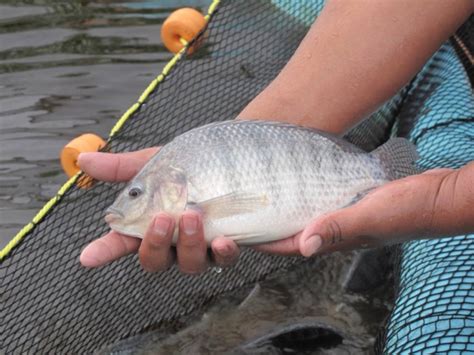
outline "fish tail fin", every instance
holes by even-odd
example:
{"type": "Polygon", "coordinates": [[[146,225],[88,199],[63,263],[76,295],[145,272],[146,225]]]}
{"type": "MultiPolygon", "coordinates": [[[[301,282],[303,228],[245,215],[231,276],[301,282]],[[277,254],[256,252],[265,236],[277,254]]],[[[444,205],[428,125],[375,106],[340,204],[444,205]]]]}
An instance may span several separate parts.
{"type": "Polygon", "coordinates": [[[415,145],[405,138],[396,137],[391,139],[384,144],[373,151],[371,155],[379,159],[385,172],[391,181],[411,175],[417,174],[421,172],[416,166],[415,163],[419,157],[415,145]]]}

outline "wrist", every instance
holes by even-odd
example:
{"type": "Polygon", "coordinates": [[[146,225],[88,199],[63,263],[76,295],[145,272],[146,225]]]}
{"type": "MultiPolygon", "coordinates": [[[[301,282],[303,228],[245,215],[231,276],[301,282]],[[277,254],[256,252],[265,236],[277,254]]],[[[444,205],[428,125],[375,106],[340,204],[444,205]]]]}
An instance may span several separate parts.
{"type": "Polygon", "coordinates": [[[474,161],[460,169],[450,171],[449,173],[441,177],[437,185],[433,200],[432,228],[435,234],[439,236],[446,235],[455,235],[469,233],[474,231],[474,190],[473,186],[474,176],[474,161]]]}

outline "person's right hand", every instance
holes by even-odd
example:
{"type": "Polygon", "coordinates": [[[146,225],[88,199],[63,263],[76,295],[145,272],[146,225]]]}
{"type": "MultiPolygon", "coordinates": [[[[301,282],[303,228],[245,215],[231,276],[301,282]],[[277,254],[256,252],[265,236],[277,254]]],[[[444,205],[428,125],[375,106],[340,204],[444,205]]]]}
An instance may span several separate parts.
{"type": "Polygon", "coordinates": [[[381,246],[418,239],[446,237],[474,233],[474,161],[460,169],[433,169],[420,174],[393,181],[375,189],[355,204],[320,216],[311,221],[302,232],[293,237],[254,247],[258,250],[273,254],[309,256],[337,251],[381,246]]]}
{"type": "MultiPolygon", "coordinates": [[[[80,262],[87,267],[99,267],[129,254],[138,252],[141,265],[147,271],[158,271],[165,270],[176,261],[181,271],[190,274],[197,274],[206,270],[210,264],[207,247],[204,237],[201,217],[194,211],[184,211],[179,220],[179,233],[175,255],[174,250],[171,246],[175,223],[175,219],[164,213],[158,213],[152,221],[143,239],[131,237],[112,231],[89,244],[81,253],[80,262]]],[[[101,153],[84,153],[79,156],[79,165],[84,172],[97,180],[114,182],[127,181],[134,177],[157,150],[157,148],[150,148],[134,152],[117,154],[101,153]]],[[[239,249],[234,242],[222,237],[214,239],[211,245],[213,263],[219,266],[228,266],[236,262],[239,255],[239,249]]]]}

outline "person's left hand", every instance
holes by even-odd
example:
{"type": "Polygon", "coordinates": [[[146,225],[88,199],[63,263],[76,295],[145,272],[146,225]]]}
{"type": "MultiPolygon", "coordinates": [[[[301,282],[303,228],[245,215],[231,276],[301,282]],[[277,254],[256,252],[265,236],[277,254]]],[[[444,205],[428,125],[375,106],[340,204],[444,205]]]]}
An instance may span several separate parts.
{"type": "MultiPolygon", "coordinates": [[[[175,219],[164,213],[158,213],[152,221],[143,239],[131,237],[112,231],[89,244],[81,253],[80,261],[84,267],[99,267],[129,254],[138,252],[141,265],[146,270],[151,272],[165,270],[176,261],[181,271],[190,274],[197,274],[206,270],[210,264],[201,218],[195,211],[185,211],[179,219],[179,235],[175,251],[171,246],[175,223],[175,219]]],[[[79,165],[83,171],[96,179],[104,181],[128,181],[137,173],[156,151],[157,147],[134,152],[118,154],[100,153],[84,153],[79,156],[79,165]]],[[[212,261],[215,265],[224,267],[235,263],[239,255],[239,249],[233,241],[222,237],[214,239],[211,245],[212,253],[212,261]]]]}

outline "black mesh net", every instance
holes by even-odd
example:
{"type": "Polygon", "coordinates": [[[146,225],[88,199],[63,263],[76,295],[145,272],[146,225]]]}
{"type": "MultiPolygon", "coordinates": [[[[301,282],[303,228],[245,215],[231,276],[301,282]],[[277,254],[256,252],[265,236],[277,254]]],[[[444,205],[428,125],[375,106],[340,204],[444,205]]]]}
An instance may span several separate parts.
{"type": "MultiPolygon", "coordinates": [[[[220,273],[208,272],[198,277],[182,275],[174,268],[164,273],[149,274],[142,271],[135,256],[125,258],[99,269],[89,270],[81,267],[77,259],[83,247],[106,231],[103,213],[124,185],[99,182],[87,190],[73,186],[8,256],[2,262],[0,269],[2,307],[0,328],[1,348],[5,353],[88,353],[121,339],[137,334],[151,327],[175,330],[183,326],[183,317],[199,310],[215,296],[261,279],[275,271],[300,263],[302,259],[271,256],[245,250],[236,266],[220,273]]],[[[323,5],[323,1],[302,2],[284,1],[248,1],[221,1],[206,28],[203,44],[194,54],[181,58],[165,78],[110,140],[106,149],[115,152],[129,151],[164,144],[180,133],[212,121],[231,119],[274,78],[289,59],[323,5]]],[[[442,146],[432,137],[431,126],[423,127],[423,119],[411,120],[412,115],[405,102],[412,99],[415,106],[436,90],[423,80],[431,78],[439,90],[451,76],[443,68],[459,60],[452,44],[448,43],[439,53],[439,61],[435,58],[414,81],[351,133],[347,138],[370,151],[388,138],[396,117],[404,117],[395,129],[421,145],[425,144],[448,157],[437,158],[439,153],[424,154],[423,167],[456,166],[473,159],[472,138],[472,92],[467,104],[456,94],[453,100],[443,101],[436,108],[449,122],[471,123],[466,127],[452,123],[452,133],[441,133],[442,146]],[[464,157],[452,161],[448,158],[461,150],[464,157]],[[467,145],[458,145],[463,136],[467,145]]],[[[414,287],[403,272],[407,266],[413,271],[420,270],[414,263],[429,265],[431,272],[412,276],[417,283],[430,281],[430,277],[442,281],[441,290],[446,290],[444,273],[438,274],[439,267],[451,259],[455,266],[450,281],[465,277],[459,282],[470,287],[470,291],[453,284],[462,294],[456,303],[463,311],[466,303],[472,312],[473,248],[472,237],[464,236],[445,241],[418,242],[401,247],[401,270],[398,302],[387,333],[387,350],[398,344],[405,328],[423,327],[428,316],[418,318],[407,311],[403,302],[410,304],[413,290],[419,290],[413,295],[416,305],[424,300],[429,310],[434,312],[439,303],[426,299],[424,287],[414,287]],[[435,243],[447,243],[459,253],[440,247],[435,243]],[[420,255],[429,255],[429,260],[418,256],[411,262],[409,256],[416,252],[420,255]],[[410,314],[421,324],[410,321],[410,314]]],[[[455,329],[451,327],[439,334],[444,335],[455,329]]],[[[449,314],[441,319],[459,319],[449,314]]],[[[469,55],[462,62],[469,63],[469,55]]]]}
{"type": "MultiPolygon", "coordinates": [[[[199,277],[185,276],[175,269],[155,275],[144,273],[139,266],[136,257],[129,257],[97,270],[83,269],[78,262],[79,253],[84,246],[107,230],[103,217],[105,208],[112,203],[117,192],[124,187],[119,184],[98,183],[91,189],[71,188],[2,263],[0,271],[2,293],[1,338],[2,348],[5,352],[34,353],[87,353],[120,339],[136,334],[151,326],[179,328],[181,317],[198,309],[210,301],[213,296],[254,281],[276,270],[294,264],[298,259],[271,257],[249,251],[243,253],[237,266],[218,274],[209,272],[199,277]]],[[[130,151],[166,143],[175,136],[190,129],[215,120],[232,119],[278,72],[290,57],[307,30],[306,26],[267,1],[259,2],[230,1],[221,3],[212,18],[206,31],[206,39],[200,50],[178,62],[164,80],[109,142],[107,149],[115,152],[130,151]]]]}

